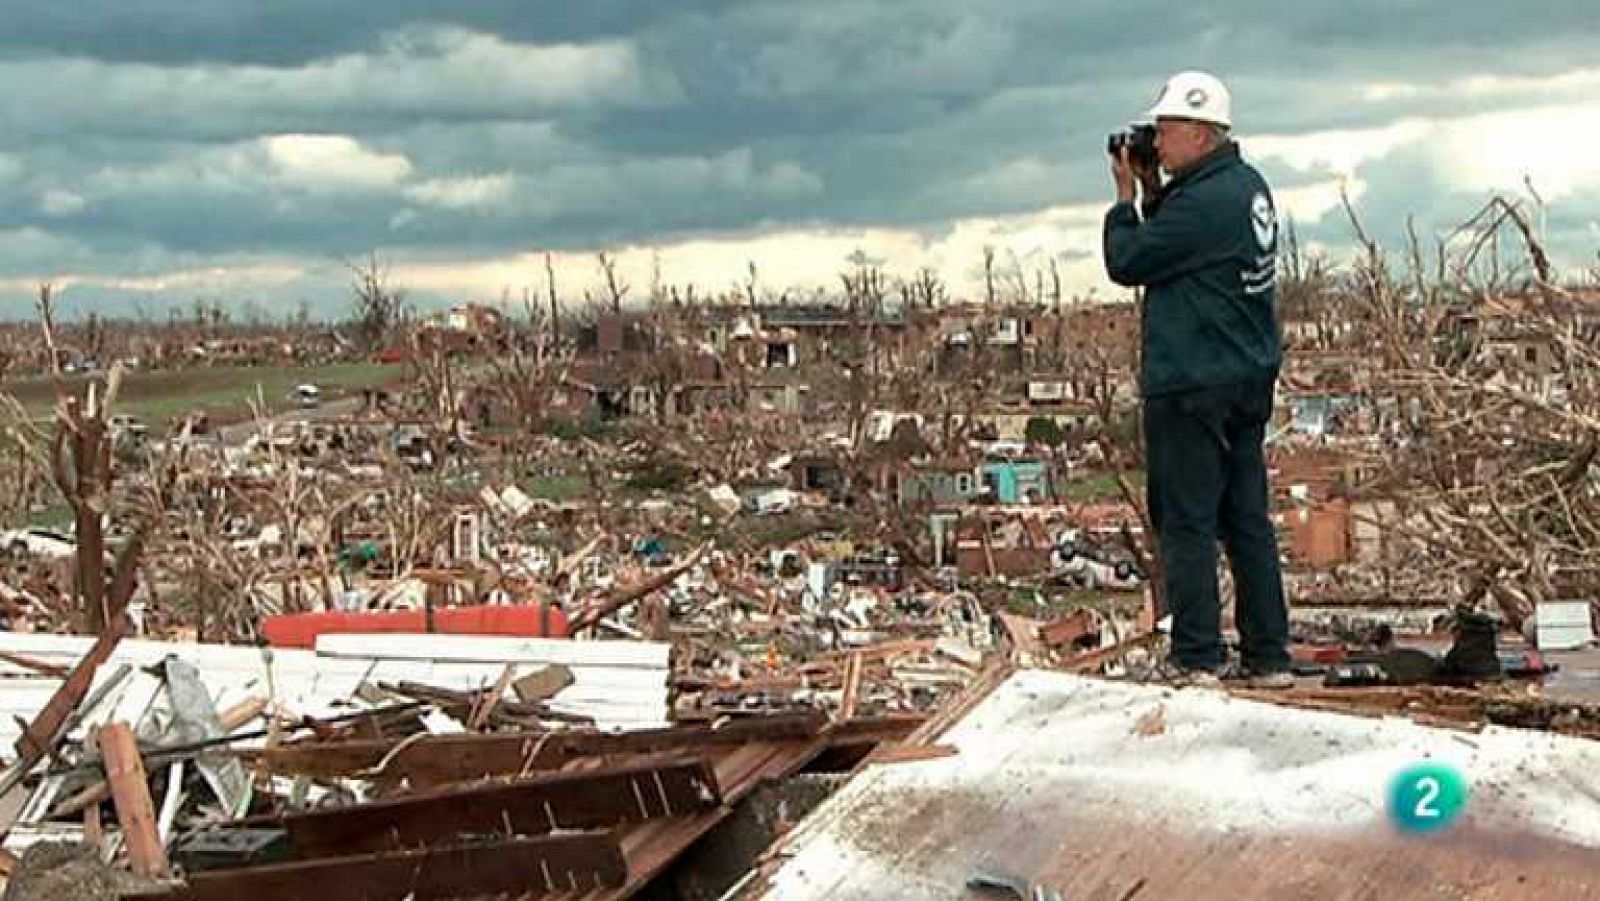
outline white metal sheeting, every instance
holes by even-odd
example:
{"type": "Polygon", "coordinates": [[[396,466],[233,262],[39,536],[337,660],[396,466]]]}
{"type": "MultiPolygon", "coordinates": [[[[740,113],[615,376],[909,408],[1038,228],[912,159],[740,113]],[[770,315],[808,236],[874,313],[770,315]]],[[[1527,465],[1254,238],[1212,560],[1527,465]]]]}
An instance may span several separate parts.
{"type": "Polygon", "coordinates": [[[493,684],[507,664],[516,665],[519,674],[531,673],[545,666],[559,664],[570,668],[575,682],[552,699],[551,707],[557,711],[593,717],[602,728],[623,729],[656,728],[666,726],[670,643],[625,641],[582,641],[510,637],[400,634],[324,635],[317,641],[317,654],[328,661],[348,662],[361,661],[372,667],[371,680],[393,682],[403,679],[459,689],[493,684]],[[427,669],[425,678],[414,674],[420,669],[427,669]]]}
{"type": "MultiPolygon", "coordinates": [[[[1258,897],[1441,897],[1442,886],[1509,886],[1503,897],[1536,897],[1538,880],[1600,878],[1590,865],[1600,847],[1600,743],[1494,726],[1476,734],[1428,728],[1404,719],[1371,719],[1243,701],[1219,692],[1134,685],[1023,670],[997,689],[939,741],[958,749],[952,757],[869,767],[812,814],[773,855],[781,862],[767,883],[738,896],[777,899],[961,899],[963,883],[976,867],[994,865],[1062,891],[1066,897],[1117,897],[1130,890],[1151,897],[1252,899],[1258,897]],[[1389,825],[1385,807],[1390,780],[1406,767],[1423,761],[1451,763],[1467,778],[1471,796],[1461,822],[1443,837],[1404,839],[1389,825]]],[[[1550,897],[1590,897],[1565,882],[1550,897]]]]}
{"type": "MultiPolygon", "coordinates": [[[[194,665],[219,710],[251,698],[267,698],[271,671],[271,692],[281,706],[294,713],[318,717],[347,713],[357,708],[351,702],[360,683],[411,681],[460,691],[493,686],[509,663],[520,676],[557,662],[572,668],[575,682],[550,702],[557,711],[593,717],[602,729],[636,729],[661,727],[667,720],[668,645],[664,643],[528,640],[483,636],[413,635],[349,635],[325,637],[317,652],[203,644],[124,640],[96,676],[98,686],[124,663],[142,669],[173,655],[194,665]]],[[[0,754],[7,756],[21,732],[17,720],[31,721],[42,709],[62,681],[10,663],[0,662],[0,754]]],[[[89,637],[0,632],[0,650],[66,668],[72,667],[93,644],[89,637]]]]}
{"type": "Polygon", "coordinates": [[[1543,651],[1570,650],[1587,647],[1595,642],[1590,602],[1584,600],[1576,601],[1544,602],[1537,605],[1535,618],[1537,639],[1536,644],[1543,651]]]}

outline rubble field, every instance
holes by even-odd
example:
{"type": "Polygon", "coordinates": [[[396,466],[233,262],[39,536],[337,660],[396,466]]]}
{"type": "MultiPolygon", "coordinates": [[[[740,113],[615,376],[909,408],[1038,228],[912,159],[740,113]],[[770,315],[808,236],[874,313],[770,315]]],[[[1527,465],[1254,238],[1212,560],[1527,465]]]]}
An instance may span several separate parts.
{"type": "MultiPolygon", "coordinates": [[[[864,262],[845,272],[838,302],[809,304],[661,297],[644,306],[463,307],[397,325],[368,343],[393,383],[298,384],[272,408],[226,425],[189,412],[150,421],[130,413],[123,364],[66,379],[56,363],[49,421],[12,399],[0,467],[0,707],[0,869],[9,899],[252,899],[981,897],[990,888],[1026,897],[1224,897],[1228,879],[1185,881],[1184,867],[1231,874],[1239,896],[1279,897],[1264,876],[1283,855],[1299,854],[1301,897],[1426,897],[1482,879],[1517,897],[1600,897],[1573,861],[1600,851],[1594,758],[1600,737],[1600,653],[1595,647],[1600,501],[1595,380],[1600,300],[1550,285],[1468,294],[1430,283],[1301,274],[1283,292],[1288,359],[1267,452],[1291,611],[1295,686],[1281,691],[1139,685],[1166,650],[1166,590],[1145,507],[1135,374],[1139,311],[1130,303],[933,303],[864,262]],[[1407,861],[1354,837],[1386,830],[1381,780],[1416,755],[1459,762],[1481,789],[1460,833],[1407,861]],[[1171,860],[1145,859],[1128,835],[1164,838],[1171,860]],[[1537,873],[1495,855],[1514,844],[1541,862],[1537,873]],[[1298,799],[1273,811],[1267,789],[1298,799]]],[[[277,346],[216,338],[207,353],[277,346]]]]}

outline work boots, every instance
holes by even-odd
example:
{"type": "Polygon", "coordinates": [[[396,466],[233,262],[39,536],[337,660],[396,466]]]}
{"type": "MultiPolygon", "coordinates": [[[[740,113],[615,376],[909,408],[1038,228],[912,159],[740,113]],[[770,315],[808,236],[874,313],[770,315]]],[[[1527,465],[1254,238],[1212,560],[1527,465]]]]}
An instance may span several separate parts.
{"type": "Polygon", "coordinates": [[[1455,641],[1440,666],[1440,676],[1451,682],[1497,681],[1503,678],[1503,671],[1497,648],[1498,619],[1482,612],[1459,607],[1456,614],[1455,641]]]}

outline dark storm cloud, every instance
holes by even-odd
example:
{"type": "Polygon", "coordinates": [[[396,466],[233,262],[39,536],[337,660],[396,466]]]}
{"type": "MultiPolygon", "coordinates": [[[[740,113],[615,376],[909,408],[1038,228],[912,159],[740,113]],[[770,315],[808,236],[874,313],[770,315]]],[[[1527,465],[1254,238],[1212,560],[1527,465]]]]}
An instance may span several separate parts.
{"type": "Polygon", "coordinates": [[[435,0],[354,0],[330,3],[324,0],[76,0],[57,4],[3,3],[6,27],[0,30],[0,52],[29,56],[88,56],[109,61],[173,64],[253,64],[293,66],[329,56],[372,49],[384,33],[418,23],[449,25],[540,43],[583,42],[634,33],[687,8],[710,5],[689,0],[658,2],[631,0],[466,0],[446,3],[435,0]]]}
{"type": "MultiPolygon", "coordinates": [[[[0,211],[0,278],[64,271],[114,273],[246,258],[322,260],[378,246],[413,254],[479,256],[534,247],[571,248],[789,225],[897,225],[926,228],[954,219],[1103,201],[1107,193],[1102,136],[1142,111],[1165,75],[1178,68],[1210,68],[1230,80],[1243,136],[1377,127],[1405,117],[1439,118],[1549,101],[1542,83],[1465,93],[1443,89],[1452,80],[1488,73],[1539,79],[1589,65],[1590,3],[1533,3],[1517,7],[1357,0],[1336,6],[1243,0],[1221,3],[902,0],[691,0],[498,0],[487,2],[248,0],[81,1],[57,4],[8,4],[0,45],[0,211]],[[339,135],[338,142],[302,146],[277,135],[339,135]]],[[[1477,196],[1439,175],[1436,157],[1412,146],[1362,165],[1363,205],[1390,235],[1409,213],[1445,219],[1477,196]]],[[[1283,190],[1329,177],[1267,159],[1268,172],[1283,190]]],[[[1303,225],[1313,240],[1343,240],[1337,215],[1303,225]]],[[[1584,241],[1592,218],[1576,213],[1562,240],[1584,241]]]]}

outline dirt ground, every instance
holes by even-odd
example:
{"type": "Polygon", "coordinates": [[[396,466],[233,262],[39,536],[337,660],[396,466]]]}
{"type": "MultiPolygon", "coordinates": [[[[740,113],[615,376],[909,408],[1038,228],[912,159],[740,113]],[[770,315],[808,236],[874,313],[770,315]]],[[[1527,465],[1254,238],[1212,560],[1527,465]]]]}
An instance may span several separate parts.
{"type": "Polygon", "coordinates": [[[29,847],[7,885],[0,901],[117,901],[123,893],[159,887],[160,884],[102,864],[89,849],[83,846],[57,843],[38,843],[29,847]]]}

